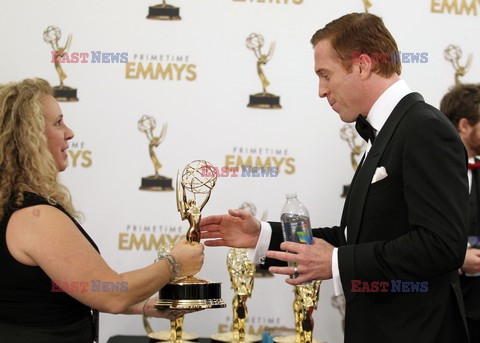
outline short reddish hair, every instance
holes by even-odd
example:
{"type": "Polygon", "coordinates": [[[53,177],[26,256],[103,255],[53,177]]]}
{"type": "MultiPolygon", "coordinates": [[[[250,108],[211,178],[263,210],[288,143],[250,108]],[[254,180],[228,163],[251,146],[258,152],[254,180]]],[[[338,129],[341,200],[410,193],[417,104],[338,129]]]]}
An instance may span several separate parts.
{"type": "MultiPolygon", "coordinates": [[[[312,37],[310,42],[314,47],[320,41],[328,39],[337,57],[347,71],[351,71],[352,65],[352,54],[359,51],[369,55],[387,53],[390,55],[398,53],[398,47],[393,37],[384,24],[381,18],[369,13],[352,13],[343,16],[330,22],[323,28],[318,30],[312,37]]],[[[398,58],[387,63],[374,63],[372,71],[384,77],[390,77],[395,73],[401,75],[401,63],[398,58]]]]}

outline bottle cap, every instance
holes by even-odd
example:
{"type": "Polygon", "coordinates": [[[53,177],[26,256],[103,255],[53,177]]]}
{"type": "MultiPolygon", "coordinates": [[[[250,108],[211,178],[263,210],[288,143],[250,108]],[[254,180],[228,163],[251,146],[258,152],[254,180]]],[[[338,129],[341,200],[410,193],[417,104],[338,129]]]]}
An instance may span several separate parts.
{"type": "Polygon", "coordinates": [[[295,192],[291,192],[293,193],[287,193],[286,196],[287,199],[295,198],[297,197],[297,193],[295,192]]]}

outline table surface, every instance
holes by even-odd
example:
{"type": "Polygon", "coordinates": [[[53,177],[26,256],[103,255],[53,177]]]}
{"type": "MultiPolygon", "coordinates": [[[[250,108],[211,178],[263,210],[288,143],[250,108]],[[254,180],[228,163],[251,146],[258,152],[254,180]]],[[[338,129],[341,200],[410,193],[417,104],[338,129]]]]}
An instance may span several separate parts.
{"type": "MultiPolygon", "coordinates": [[[[156,342],[158,341],[152,340],[146,336],[138,336],[116,335],[118,336],[113,336],[108,339],[107,343],[151,343],[156,342]]],[[[202,343],[210,343],[212,342],[210,338],[200,338],[195,342],[202,343]]]]}

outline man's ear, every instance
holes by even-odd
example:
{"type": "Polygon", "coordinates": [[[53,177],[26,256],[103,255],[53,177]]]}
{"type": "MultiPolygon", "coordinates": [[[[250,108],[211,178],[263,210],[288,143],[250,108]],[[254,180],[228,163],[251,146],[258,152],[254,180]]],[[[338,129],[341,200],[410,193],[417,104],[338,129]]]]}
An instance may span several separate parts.
{"type": "Polygon", "coordinates": [[[466,118],[461,118],[458,123],[457,129],[459,133],[464,133],[468,132],[471,128],[471,126],[469,122],[466,118]]]}
{"type": "Polygon", "coordinates": [[[367,54],[362,54],[356,59],[357,63],[354,64],[354,67],[356,67],[360,77],[363,80],[367,79],[370,76],[373,64],[373,61],[371,57],[367,54]]]}

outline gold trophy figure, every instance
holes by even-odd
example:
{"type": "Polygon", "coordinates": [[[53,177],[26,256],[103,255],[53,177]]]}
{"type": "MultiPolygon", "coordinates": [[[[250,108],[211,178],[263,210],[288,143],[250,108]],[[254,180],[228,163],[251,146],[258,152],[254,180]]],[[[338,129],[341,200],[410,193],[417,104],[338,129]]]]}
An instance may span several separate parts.
{"type": "Polygon", "coordinates": [[[253,51],[257,59],[257,72],[262,84],[263,92],[252,95],[250,95],[250,101],[247,107],[272,109],[281,108],[280,101],[280,97],[267,92],[267,88],[270,84],[265,75],[263,70],[263,66],[270,61],[273,56],[275,46],[275,42],[271,43],[268,54],[263,54],[261,50],[264,44],[264,39],[261,34],[251,33],[246,40],[246,44],[247,48],[253,51]]]}
{"type": "Polygon", "coordinates": [[[143,115],[138,122],[138,130],[145,133],[149,142],[149,155],[152,161],[154,168],[154,175],[146,177],[142,177],[140,189],[142,190],[161,191],[168,191],[173,190],[172,185],[172,179],[159,175],[159,170],[162,166],[155,154],[155,149],[162,143],[165,138],[167,130],[167,124],[164,124],[159,136],[155,136],[153,132],[156,126],[156,122],[154,117],[146,115],[143,115]]]}
{"type": "Polygon", "coordinates": [[[462,77],[467,73],[471,65],[472,61],[472,54],[470,54],[465,65],[463,66],[460,65],[460,59],[462,56],[462,52],[461,48],[455,45],[449,45],[444,51],[444,58],[451,63],[455,71],[455,87],[462,83],[460,79],[462,77]]]}
{"type": "Polygon", "coordinates": [[[176,192],[177,198],[177,210],[180,212],[182,220],[188,219],[190,225],[186,235],[186,238],[189,243],[200,242],[200,228],[199,224],[201,217],[201,212],[203,208],[208,201],[212,190],[215,185],[217,179],[214,167],[205,161],[198,161],[200,162],[193,165],[189,164],[184,170],[182,176],[182,181],[181,183],[177,175],[177,188],[176,192]],[[207,194],[200,206],[197,206],[196,194],[207,194]],[[193,194],[193,198],[187,200],[187,190],[193,194]],[[213,176],[209,178],[200,178],[199,176],[204,175],[207,173],[213,176]],[[183,194],[180,200],[180,187],[183,194]],[[198,165],[201,165],[200,169],[197,169],[198,165]]]}
{"type": "Polygon", "coordinates": [[[227,266],[230,276],[231,286],[235,293],[232,301],[233,313],[233,330],[230,332],[216,334],[211,337],[213,341],[226,342],[257,342],[261,341],[261,337],[256,335],[246,334],[247,326],[246,324],[248,312],[246,302],[251,295],[253,289],[255,272],[255,265],[249,260],[247,250],[239,248],[230,248],[227,257],[227,266]]]}
{"type": "Polygon", "coordinates": [[[274,342],[281,343],[318,343],[317,339],[313,339],[313,334],[314,322],[312,314],[313,314],[313,310],[317,308],[320,288],[321,280],[316,280],[305,284],[294,286],[294,292],[295,296],[293,304],[295,323],[295,336],[280,336],[274,337],[274,342]]]}
{"type": "Polygon", "coordinates": [[[365,13],[369,13],[368,9],[372,6],[371,2],[368,0],[362,0],[364,5],[365,11],[365,13]]]}
{"type": "MultiPolygon", "coordinates": [[[[209,199],[212,190],[215,185],[217,178],[215,169],[209,162],[201,160],[195,160],[186,166],[183,171],[181,177],[177,173],[177,187],[176,191],[177,207],[181,215],[182,220],[188,219],[190,225],[186,235],[186,240],[192,244],[197,244],[200,240],[200,233],[199,224],[201,217],[201,211],[209,199]],[[205,195],[205,199],[197,207],[197,195],[205,195]],[[188,199],[187,193],[192,193],[193,198],[188,199]]],[[[156,303],[156,307],[161,309],[166,308],[182,310],[193,310],[215,308],[223,308],[227,306],[221,298],[221,284],[218,282],[213,282],[193,276],[187,276],[175,280],[163,287],[159,292],[159,298],[156,303]]],[[[183,323],[183,319],[178,319],[171,322],[172,341],[181,341],[183,323]]]]}
{"type": "MultiPolygon", "coordinates": [[[[356,130],[353,125],[349,124],[345,124],[340,131],[340,138],[345,141],[346,141],[351,151],[350,157],[351,159],[351,164],[355,172],[358,167],[357,159],[364,151],[366,147],[366,142],[357,134],[356,130]]],[[[346,197],[349,189],[349,185],[344,185],[342,197],[346,197]]]]}
{"type": "Polygon", "coordinates": [[[148,19],[163,20],[181,20],[179,13],[180,8],[167,4],[165,0],[162,0],[162,4],[159,4],[152,6],[149,7],[149,13],[146,18],[148,19]]]}
{"type": "Polygon", "coordinates": [[[60,47],[58,43],[61,37],[61,32],[59,28],[55,26],[48,26],[45,30],[43,34],[43,38],[46,43],[50,44],[53,50],[52,53],[52,58],[54,62],[55,68],[58,74],[60,81],[60,86],[53,86],[54,96],[58,101],[69,102],[74,102],[78,101],[76,89],[64,85],[63,81],[68,78],[61,65],[61,60],[68,51],[70,47],[73,35],[69,34],[66,42],[64,47],[60,47]]]}

